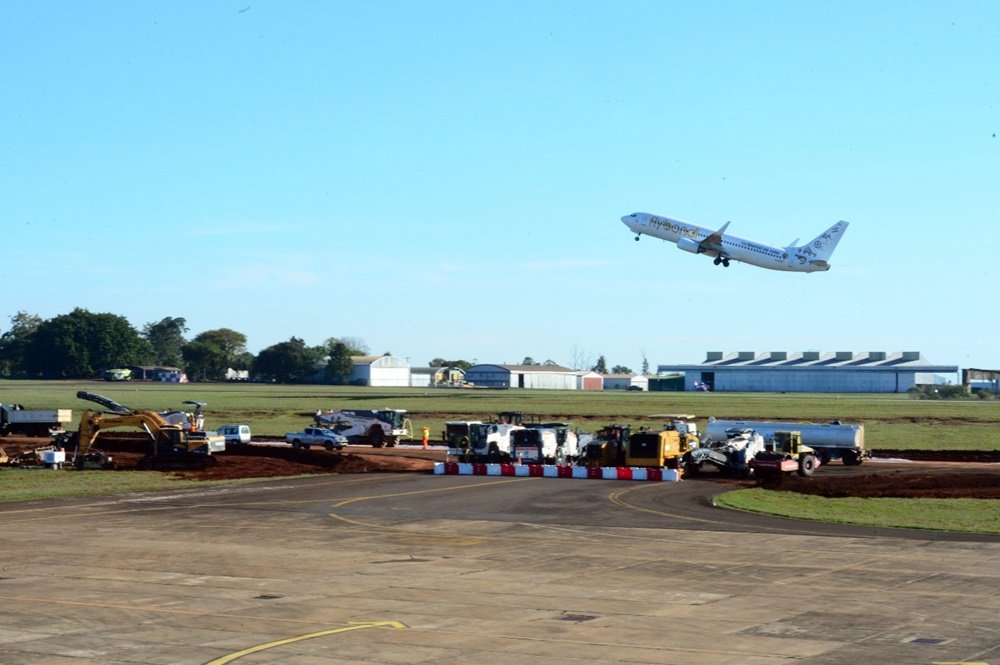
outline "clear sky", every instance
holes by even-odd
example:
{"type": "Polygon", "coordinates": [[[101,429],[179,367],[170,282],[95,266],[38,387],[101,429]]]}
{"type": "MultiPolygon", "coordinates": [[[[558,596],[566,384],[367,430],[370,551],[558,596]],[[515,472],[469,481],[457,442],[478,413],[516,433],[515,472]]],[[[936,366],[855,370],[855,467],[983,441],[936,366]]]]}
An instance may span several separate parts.
{"type": "Polygon", "coordinates": [[[390,352],[420,366],[437,357],[504,363],[605,356],[609,366],[701,362],[706,351],[921,351],[932,363],[1000,369],[1000,317],[996,303],[1000,145],[1000,2],[278,2],[187,2],[0,2],[0,229],[0,332],[19,309],[48,318],[79,308],[123,315],[137,328],[168,316],[186,318],[192,335],[223,326],[245,333],[252,353],[296,335],[315,345],[334,335],[362,338],[374,353],[390,352]],[[739,264],[726,269],[652,238],[636,242],[619,218],[639,210],[715,228],[731,219],[730,233],[777,247],[810,239],[839,219],[851,222],[825,274],[779,273],[739,264]]]}

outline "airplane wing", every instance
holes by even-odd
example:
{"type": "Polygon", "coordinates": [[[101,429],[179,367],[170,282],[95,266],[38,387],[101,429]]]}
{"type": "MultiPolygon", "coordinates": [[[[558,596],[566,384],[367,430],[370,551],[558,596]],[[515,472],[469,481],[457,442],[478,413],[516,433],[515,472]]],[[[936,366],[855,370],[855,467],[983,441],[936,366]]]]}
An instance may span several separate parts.
{"type": "Polygon", "coordinates": [[[707,236],[704,240],[702,240],[699,246],[700,251],[704,253],[713,252],[720,254],[724,254],[725,253],[722,247],[723,234],[731,222],[726,222],[720,229],[707,236]]]}

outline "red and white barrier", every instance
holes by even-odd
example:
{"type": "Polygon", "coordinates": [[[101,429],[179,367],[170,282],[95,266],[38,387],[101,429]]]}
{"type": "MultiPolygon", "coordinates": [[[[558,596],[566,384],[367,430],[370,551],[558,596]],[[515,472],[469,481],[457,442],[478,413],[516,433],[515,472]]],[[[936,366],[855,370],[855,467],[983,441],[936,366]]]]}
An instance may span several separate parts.
{"type": "Polygon", "coordinates": [[[492,463],[438,462],[434,466],[434,475],[465,475],[531,477],[602,479],[611,480],[678,481],[682,478],[679,470],[637,467],[589,467],[561,465],[492,463]]]}

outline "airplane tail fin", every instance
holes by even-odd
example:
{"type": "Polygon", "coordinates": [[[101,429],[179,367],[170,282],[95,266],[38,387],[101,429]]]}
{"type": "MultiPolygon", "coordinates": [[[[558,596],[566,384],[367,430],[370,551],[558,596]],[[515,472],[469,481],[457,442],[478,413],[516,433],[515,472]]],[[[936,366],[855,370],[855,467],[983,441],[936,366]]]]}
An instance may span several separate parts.
{"type": "Polygon", "coordinates": [[[801,253],[810,256],[813,260],[828,261],[849,223],[845,221],[839,221],[807,244],[794,248],[801,253]]]}

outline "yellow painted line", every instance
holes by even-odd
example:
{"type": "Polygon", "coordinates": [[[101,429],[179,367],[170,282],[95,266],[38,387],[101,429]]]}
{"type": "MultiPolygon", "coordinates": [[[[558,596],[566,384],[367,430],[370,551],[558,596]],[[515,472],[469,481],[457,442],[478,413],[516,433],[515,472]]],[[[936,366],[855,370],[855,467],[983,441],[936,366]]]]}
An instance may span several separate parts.
{"type": "Polygon", "coordinates": [[[640,507],[629,503],[621,498],[624,495],[645,488],[655,487],[653,485],[639,485],[629,488],[612,492],[609,496],[609,500],[614,504],[620,507],[639,512],[689,521],[710,524],[728,524],[722,521],[691,517],[654,509],[640,507]]]}
{"type": "MultiPolygon", "coordinates": [[[[363,501],[429,494],[479,488],[495,485],[524,482],[538,479],[530,477],[519,477],[519,478],[499,480],[490,482],[468,484],[451,487],[409,491],[389,494],[350,498],[339,501],[332,506],[333,510],[338,509],[350,504],[363,501]]],[[[393,529],[410,532],[410,530],[399,527],[393,527],[368,523],[339,515],[335,512],[331,512],[330,517],[343,522],[357,526],[372,528],[393,529]]],[[[422,535],[428,532],[421,530],[422,535]]]]}
{"type": "Polygon", "coordinates": [[[370,628],[383,627],[391,627],[397,629],[405,629],[406,625],[395,621],[382,621],[378,622],[350,622],[350,626],[312,633],[284,639],[262,644],[242,650],[208,662],[206,665],[224,665],[247,655],[305,640],[342,633],[370,628]]]}

